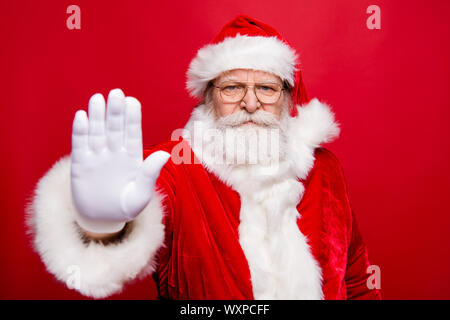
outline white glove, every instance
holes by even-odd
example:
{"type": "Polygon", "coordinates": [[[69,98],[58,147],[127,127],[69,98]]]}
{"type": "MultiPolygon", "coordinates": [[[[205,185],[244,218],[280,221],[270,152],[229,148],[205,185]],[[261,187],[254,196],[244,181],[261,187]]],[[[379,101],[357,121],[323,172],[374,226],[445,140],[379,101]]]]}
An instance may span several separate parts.
{"type": "Polygon", "coordinates": [[[144,161],[142,151],[141,106],[137,99],[130,97],[125,97],[123,92],[118,88],[110,92],[108,98],[105,123],[105,100],[101,94],[94,94],[89,101],[89,120],[84,110],[79,110],[76,114],[73,122],[71,164],[71,181],[73,202],[78,212],[77,222],[85,230],[96,233],[113,233],[121,230],[127,221],[133,220],[151,200],[156,181],[161,169],[171,156],[168,152],[158,151],[152,154],[144,161]]]}

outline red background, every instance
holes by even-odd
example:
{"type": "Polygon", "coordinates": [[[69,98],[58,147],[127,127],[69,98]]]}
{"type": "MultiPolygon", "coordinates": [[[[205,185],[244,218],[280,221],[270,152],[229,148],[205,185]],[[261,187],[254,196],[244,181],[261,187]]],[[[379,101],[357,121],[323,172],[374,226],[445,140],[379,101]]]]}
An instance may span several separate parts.
{"type": "MultiPolygon", "coordinates": [[[[89,97],[96,92],[107,94],[110,89],[121,87],[127,95],[138,97],[143,106],[144,145],[148,146],[169,137],[173,129],[183,127],[195,102],[185,91],[185,71],[197,50],[212,39],[224,24],[239,13],[247,14],[274,26],[299,51],[304,69],[304,78],[309,94],[331,104],[342,127],[342,133],[338,141],[327,146],[338,156],[345,170],[351,201],[368,247],[371,263],[381,267],[381,289],[385,299],[450,299],[450,203],[448,196],[450,181],[448,130],[450,99],[449,95],[450,1],[374,0],[258,1],[145,1],[22,1],[1,1],[0,7],[1,65],[0,89],[1,121],[1,169],[0,298],[62,299],[82,297],[58,282],[46,271],[38,256],[30,248],[30,239],[25,235],[24,207],[37,181],[58,158],[70,152],[71,122],[76,109],[86,108],[89,97]],[[66,8],[73,3],[81,7],[81,30],[68,30],[66,8]],[[381,30],[368,30],[366,9],[371,3],[381,7],[381,30]]],[[[152,279],[130,285],[128,291],[112,298],[154,298],[155,290],[152,279]]]]}

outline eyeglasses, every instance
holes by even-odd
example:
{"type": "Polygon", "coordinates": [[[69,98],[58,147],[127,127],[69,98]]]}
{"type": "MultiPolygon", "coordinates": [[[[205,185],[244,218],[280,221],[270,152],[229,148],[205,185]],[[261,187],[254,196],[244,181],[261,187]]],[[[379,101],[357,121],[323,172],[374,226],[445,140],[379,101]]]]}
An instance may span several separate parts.
{"type": "Polygon", "coordinates": [[[240,102],[244,98],[247,93],[249,87],[253,87],[254,92],[257,98],[261,104],[272,104],[278,102],[282,91],[284,90],[283,86],[278,83],[270,82],[257,83],[251,86],[245,84],[245,82],[227,81],[217,85],[212,84],[215,88],[219,89],[222,100],[226,103],[235,103],[240,102]]]}

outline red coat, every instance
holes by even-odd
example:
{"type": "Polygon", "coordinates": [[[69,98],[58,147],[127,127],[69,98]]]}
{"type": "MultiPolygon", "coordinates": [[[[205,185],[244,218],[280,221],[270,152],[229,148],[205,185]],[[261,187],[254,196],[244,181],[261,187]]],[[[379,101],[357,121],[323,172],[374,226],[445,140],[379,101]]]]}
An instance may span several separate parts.
{"type": "MultiPolygon", "coordinates": [[[[238,232],[240,208],[240,195],[205,169],[201,164],[180,164],[176,165],[169,161],[163,169],[157,183],[161,193],[165,196],[165,241],[157,256],[157,267],[154,275],[161,297],[172,299],[253,299],[251,276],[245,254],[240,245],[238,232]]],[[[301,180],[305,187],[305,192],[297,208],[301,215],[297,222],[299,229],[308,239],[312,254],[319,264],[322,271],[322,290],[325,299],[381,299],[379,290],[367,288],[369,262],[366,247],[362,239],[348,199],[345,181],[341,167],[335,156],[325,148],[317,148],[314,153],[315,159],[314,165],[306,180],[301,180]]],[[[170,141],[145,152],[145,157],[155,150],[164,150],[170,153],[176,142],[170,141]]]]}
{"type": "Polygon", "coordinates": [[[127,281],[153,273],[161,297],[175,299],[379,299],[379,291],[368,289],[368,256],[348,200],[345,181],[340,164],[332,153],[320,145],[338,136],[339,130],[329,107],[314,99],[309,104],[298,108],[298,117],[289,118],[283,130],[288,140],[282,146],[281,159],[275,171],[260,171],[261,166],[229,166],[208,159],[208,147],[218,145],[206,132],[216,126],[205,105],[196,107],[186,127],[182,139],[163,143],[146,152],[145,156],[156,150],[164,150],[172,154],[171,159],[165,164],[157,181],[158,191],[143,211],[133,220],[130,232],[119,244],[109,245],[93,242],[85,244],[76,225],[78,214],[71,198],[70,158],[66,157],[56,163],[38,184],[28,217],[34,233],[34,244],[48,271],[65,283],[72,281],[68,272],[75,266],[82,276],[74,288],[87,296],[102,298],[122,290],[127,281]],[[174,150],[182,150],[182,162],[178,163],[179,158],[174,150]],[[202,150],[196,143],[196,137],[202,137],[202,150]],[[184,161],[184,154],[193,161],[184,161]]]}

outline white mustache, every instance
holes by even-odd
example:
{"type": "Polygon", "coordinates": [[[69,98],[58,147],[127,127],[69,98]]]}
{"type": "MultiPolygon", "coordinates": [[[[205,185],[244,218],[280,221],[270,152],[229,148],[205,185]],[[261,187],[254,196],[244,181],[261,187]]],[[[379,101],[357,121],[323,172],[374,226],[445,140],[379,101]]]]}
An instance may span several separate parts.
{"type": "Polygon", "coordinates": [[[280,125],[280,121],[277,116],[272,113],[260,109],[252,113],[250,113],[244,110],[238,112],[227,116],[222,117],[217,120],[218,127],[233,127],[241,125],[249,121],[251,121],[258,125],[270,127],[277,127],[280,125]]]}

